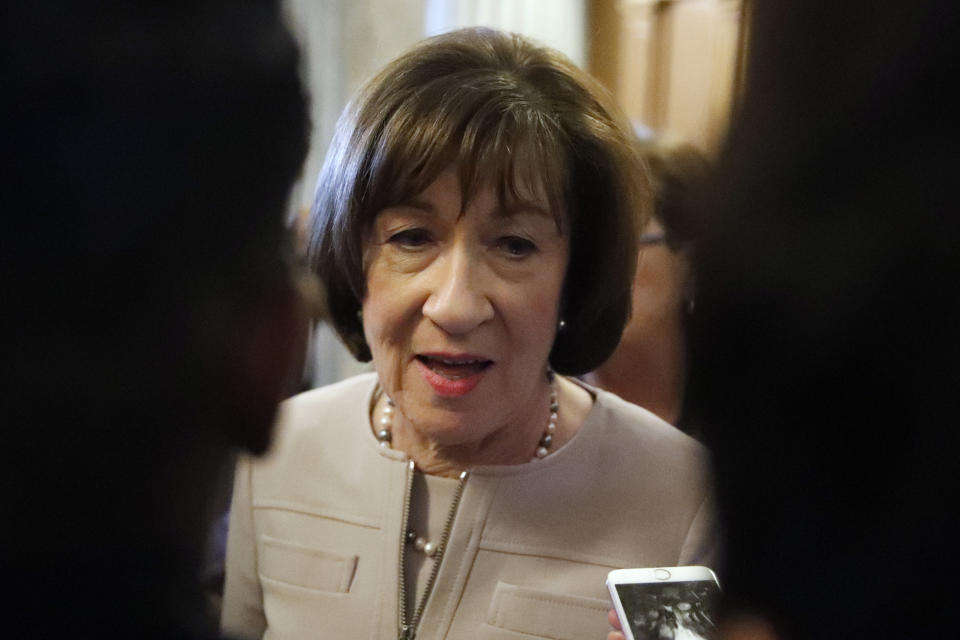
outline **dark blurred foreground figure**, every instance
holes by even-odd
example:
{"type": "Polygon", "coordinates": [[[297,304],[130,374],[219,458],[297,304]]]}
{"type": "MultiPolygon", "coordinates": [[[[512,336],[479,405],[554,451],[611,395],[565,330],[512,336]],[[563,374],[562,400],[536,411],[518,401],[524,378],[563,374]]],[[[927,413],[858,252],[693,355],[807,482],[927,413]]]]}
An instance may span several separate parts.
{"type": "Polygon", "coordinates": [[[956,186],[960,168],[957,91],[960,85],[960,13],[952,2],[897,3],[808,1],[755,3],[748,90],[721,162],[710,227],[701,244],[695,267],[698,289],[693,347],[697,357],[691,392],[701,415],[706,443],[713,449],[728,549],[723,576],[730,637],[746,638],[746,623],[733,624],[735,614],[755,613],[754,638],[934,638],[955,636],[958,563],[956,424],[958,413],[960,214],[956,186]]]}
{"type": "Polygon", "coordinates": [[[232,449],[265,450],[275,409],[301,350],[304,310],[285,251],[284,203],[306,149],[306,110],[297,73],[297,52],[272,2],[87,3],[45,2],[4,6],[2,24],[4,163],[2,264],[3,434],[2,566],[5,624],[17,637],[201,637],[208,632],[198,574],[220,478],[229,471],[232,449]]]}

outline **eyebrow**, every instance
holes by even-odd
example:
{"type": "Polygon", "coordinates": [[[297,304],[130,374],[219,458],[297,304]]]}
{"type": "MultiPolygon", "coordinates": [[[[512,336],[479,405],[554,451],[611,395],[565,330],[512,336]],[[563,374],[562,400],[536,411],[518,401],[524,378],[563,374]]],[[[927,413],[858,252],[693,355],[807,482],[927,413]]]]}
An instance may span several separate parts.
{"type": "MultiPolygon", "coordinates": [[[[557,217],[553,213],[536,203],[528,201],[516,201],[505,207],[498,207],[494,213],[494,217],[502,218],[506,218],[523,213],[533,213],[547,218],[554,221],[557,217]]],[[[404,200],[387,208],[409,208],[418,209],[433,215],[437,214],[437,209],[431,202],[416,198],[404,200]]]]}
{"type": "Polygon", "coordinates": [[[533,214],[540,218],[543,218],[551,222],[555,227],[557,233],[562,236],[565,234],[564,225],[564,217],[562,213],[553,213],[548,209],[534,202],[526,200],[517,200],[507,206],[497,210],[494,216],[501,219],[508,219],[519,214],[533,214]]]}
{"type": "Polygon", "coordinates": [[[541,206],[535,203],[526,201],[518,201],[499,209],[494,213],[495,217],[509,217],[523,213],[533,213],[547,218],[552,221],[558,218],[548,210],[541,206]]]}
{"type": "MultiPolygon", "coordinates": [[[[565,234],[563,214],[553,214],[547,209],[533,201],[518,199],[503,207],[497,207],[492,216],[497,219],[508,220],[515,216],[522,214],[532,214],[548,220],[554,224],[557,232],[561,236],[565,234]]],[[[388,208],[409,208],[418,210],[430,216],[436,217],[438,215],[437,208],[430,202],[415,196],[404,199],[388,208]]],[[[463,211],[457,216],[462,215],[463,211]]]]}
{"type": "Polygon", "coordinates": [[[411,199],[407,199],[385,208],[408,208],[419,209],[423,211],[434,215],[437,213],[436,208],[433,204],[428,201],[415,198],[411,199]]]}

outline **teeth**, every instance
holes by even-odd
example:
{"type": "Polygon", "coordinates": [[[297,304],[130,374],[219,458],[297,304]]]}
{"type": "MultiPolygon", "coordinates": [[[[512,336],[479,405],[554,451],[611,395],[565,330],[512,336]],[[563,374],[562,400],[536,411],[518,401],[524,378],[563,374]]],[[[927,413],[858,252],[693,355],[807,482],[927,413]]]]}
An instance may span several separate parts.
{"type": "Polygon", "coordinates": [[[452,365],[461,365],[478,364],[484,362],[483,360],[451,360],[440,358],[435,359],[445,364],[452,365]]]}
{"type": "Polygon", "coordinates": [[[423,356],[422,359],[432,371],[445,377],[452,380],[457,380],[472,376],[477,372],[477,368],[486,366],[490,361],[481,358],[477,359],[453,359],[429,356],[423,356]],[[464,367],[464,369],[458,370],[443,369],[443,367],[464,367]]]}
{"type": "Polygon", "coordinates": [[[441,375],[446,378],[450,380],[458,380],[463,379],[469,377],[469,375],[453,374],[452,375],[444,372],[433,369],[434,372],[441,375]]]}

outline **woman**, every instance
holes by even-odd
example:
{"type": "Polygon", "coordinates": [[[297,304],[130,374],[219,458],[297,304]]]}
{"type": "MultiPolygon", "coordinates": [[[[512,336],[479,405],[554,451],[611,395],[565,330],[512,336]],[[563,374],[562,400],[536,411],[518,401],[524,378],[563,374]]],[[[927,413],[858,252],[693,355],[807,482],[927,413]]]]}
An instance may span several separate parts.
{"type": "Polygon", "coordinates": [[[640,237],[636,275],[633,283],[632,314],[616,350],[601,366],[583,378],[586,382],[617,394],[622,398],[646,408],[665,420],[689,433],[696,433],[697,429],[690,416],[683,412],[687,362],[686,324],[693,307],[693,283],[690,271],[691,252],[699,230],[699,216],[693,202],[696,193],[709,176],[711,168],[706,157],[690,144],[654,139],[638,143],[638,151],[650,170],[654,202],[653,215],[640,237]]]}
{"type": "Polygon", "coordinates": [[[600,89],[562,55],[517,37],[475,28],[428,39],[391,64],[372,80],[344,114],[320,177],[311,239],[313,264],[326,286],[332,323],[359,360],[372,360],[376,372],[303,394],[285,404],[274,453],[265,461],[239,463],[232,513],[223,617],[224,630],[238,636],[362,638],[600,638],[607,631],[604,575],[614,567],[686,564],[703,561],[712,544],[704,452],[696,442],[635,405],[562,376],[592,370],[614,349],[628,315],[639,216],[634,212],[646,189],[629,134],[600,89]]]}

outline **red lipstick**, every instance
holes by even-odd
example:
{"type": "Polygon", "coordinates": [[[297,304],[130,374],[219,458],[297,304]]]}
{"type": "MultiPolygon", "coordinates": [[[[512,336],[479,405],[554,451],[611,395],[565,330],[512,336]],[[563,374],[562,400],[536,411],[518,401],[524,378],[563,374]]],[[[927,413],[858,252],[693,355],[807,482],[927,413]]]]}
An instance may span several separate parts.
{"type": "Polygon", "coordinates": [[[416,358],[422,376],[438,395],[450,397],[456,397],[466,395],[479,384],[488,368],[493,364],[490,360],[477,356],[470,355],[432,354],[422,354],[416,358]]]}

